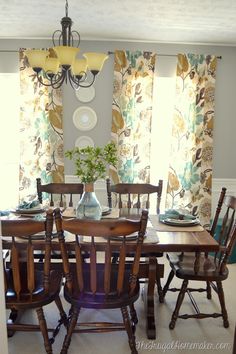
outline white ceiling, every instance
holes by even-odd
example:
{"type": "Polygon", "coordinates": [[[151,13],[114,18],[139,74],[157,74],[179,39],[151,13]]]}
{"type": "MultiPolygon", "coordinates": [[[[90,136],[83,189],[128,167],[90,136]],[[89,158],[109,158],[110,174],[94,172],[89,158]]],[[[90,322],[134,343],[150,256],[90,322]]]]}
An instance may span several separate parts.
{"type": "MultiPolygon", "coordinates": [[[[191,43],[236,45],[236,0],[69,0],[69,15],[74,22],[73,29],[79,31],[81,39],[110,40],[118,40],[191,43]]],[[[55,29],[60,29],[60,20],[65,14],[65,0],[0,0],[0,38],[50,38],[55,29]]]]}

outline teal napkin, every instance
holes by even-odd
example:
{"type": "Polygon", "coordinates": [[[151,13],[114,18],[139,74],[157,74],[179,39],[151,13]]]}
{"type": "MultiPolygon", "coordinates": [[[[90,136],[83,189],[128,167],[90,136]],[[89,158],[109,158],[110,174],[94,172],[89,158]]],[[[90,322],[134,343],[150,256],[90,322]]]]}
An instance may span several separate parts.
{"type": "Polygon", "coordinates": [[[9,210],[0,210],[0,216],[7,216],[11,213],[10,212],[9,210]]]}
{"type": "Polygon", "coordinates": [[[162,221],[168,218],[179,220],[195,220],[196,218],[196,217],[190,214],[183,214],[178,211],[173,209],[169,209],[163,214],[159,214],[159,220],[162,221]]]}
{"type": "Polygon", "coordinates": [[[34,208],[38,206],[40,206],[40,204],[38,200],[33,200],[35,201],[29,202],[23,201],[22,203],[18,205],[17,209],[29,209],[34,208]]]}

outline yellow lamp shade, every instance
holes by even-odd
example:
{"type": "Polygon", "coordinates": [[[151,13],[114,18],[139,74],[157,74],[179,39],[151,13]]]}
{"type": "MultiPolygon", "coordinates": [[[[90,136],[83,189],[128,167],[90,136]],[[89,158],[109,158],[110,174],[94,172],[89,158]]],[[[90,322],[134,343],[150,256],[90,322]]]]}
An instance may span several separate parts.
{"type": "Polygon", "coordinates": [[[55,51],[61,65],[67,65],[71,66],[76,56],[80,49],[78,48],[66,46],[56,46],[52,48],[55,51]]]}
{"type": "Polygon", "coordinates": [[[74,75],[82,75],[80,76],[84,75],[84,74],[87,70],[87,63],[86,59],[75,59],[72,65],[72,69],[71,67],[72,73],[74,75]]]}
{"type": "Polygon", "coordinates": [[[84,53],[83,56],[87,59],[87,63],[89,70],[100,71],[101,71],[102,68],[105,61],[108,57],[108,55],[103,53],[95,53],[89,52],[91,53],[84,53]]]}
{"type": "Polygon", "coordinates": [[[49,54],[49,51],[47,50],[26,50],[26,55],[28,58],[29,63],[32,68],[41,68],[44,66],[46,58],[49,54]]]}
{"type": "Polygon", "coordinates": [[[56,74],[57,74],[59,70],[59,66],[60,64],[58,58],[46,58],[45,63],[43,67],[44,71],[49,73],[56,74]]]}

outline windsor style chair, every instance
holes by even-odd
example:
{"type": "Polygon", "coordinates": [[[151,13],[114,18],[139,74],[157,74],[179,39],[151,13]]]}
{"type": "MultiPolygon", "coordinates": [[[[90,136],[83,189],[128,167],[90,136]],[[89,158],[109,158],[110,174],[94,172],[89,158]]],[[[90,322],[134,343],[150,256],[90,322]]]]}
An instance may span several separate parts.
{"type": "Polygon", "coordinates": [[[5,301],[6,303],[6,308],[11,310],[15,313],[22,310],[34,309],[37,313],[38,325],[31,323],[21,323],[12,321],[8,321],[7,328],[9,332],[22,331],[41,331],[43,337],[46,353],[53,354],[52,345],[62,323],[67,324],[67,317],[63,309],[59,294],[61,289],[62,279],[62,272],[56,270],[51,267],[51,243],[53,223],[53,211],[49,210],[46,216],[46,221],[38,221],[31,219],[1,220],[2,234],[2,246],[9,251],[10,247],[10,255],[4,262],[5,301]],[[60,313],[60,319],[58,325],[54,328],[48,328],[45,317],[43,308],[54,301],[60,313]],[[41,264],[34,262],[34,248],[39,237],[44,238],[44,258],[41,264]],[[49,338],[48,332],[53,332],[52,338],[49,338]]]}
{"type": "MultiPolygon", "coordinates": [[[[143,208],[150,209],[150,199],[151,195],[156,195],[155,208],[156,214],[159,214],[160,210],[161,197],[162,195],[163,181],[159,179],[158,185],[154,185],[146,183],[120,183],[112,185],[110,180],[108,177],[106,181],[107,193],[108,205],[111,209],[113,205],[114,206],[120,208],[118,209],[127,208],[128,211],[134,208],[139,209],[143,208]]],[[[162,288],[159,274],[158,269],[158,264],[157,262],[156,280],[157,288],[160,302],[163,302],[164,300],[162,293],[162,288]]],[[[155,255],[157,257],[162,257],[164,253],[156,252],[155,255]]],[[[117,255],[114,254],[113,262],[117,261],[117,255]]],[[[150,254],[143,254],[142,257],[148,257],[150,254]]]]}
{"type": "Polygon", "coordinates": [[[71,305],[69,324],[67,333],[65,337],[62,349],[61,354],[67,353],[73,332],[102,332],[122,330],[126,330],[128,336],[131,353],[136,354],[137,352],[135,341],[134,331],[137,320],[134,303],[139,298],[139,281],[138,276],[139,266],[139,262],[143,240],[146,230],[148,215],[146,210],[142,211],[140,220],[113,219],[96,221],[94,220],[62,219],[60,210],[56,209],[55,214],[55,218],[63,263],[64,274],[66,280],[64,288],[64,297],[71,305]],[[123,323],[77,323],[79,314],[81,308],[108,309],[120,309],[123,317],[123,323]],[[68,256],[64,231],[74,234],[74,249],[76,256],[76,263],[71,263],[68,256]],[[128,236],[136,232],[137,238],[135,245],[136,249],[134,255],[132,264],[126,262],[128,236]],[[115,238],[120,250],[117,263],[112,263],[112,239],[115,238]],[[81,241],[90,245],[89,262],[83,262],[81,241]],[[101,241],[104,254],[104,259],[99,260],[96,247],[99,242],[101,252],[101,241]],[[127,307],[129,305],[131,318],[130,318],[127,307]]]}
{"type": "Polygon", "coordinates": [[[170,284],[174,276],[183,280],[174,311],[169,325],[170,329],[174,328],[178,317],[184,319],[193,318],[201,319],[211,317],[215,318],[222,317],[224,326],[226,329],[229,325],[228,316],[226,308],[222,282],[229,277],[228,276],[227,260],[230,255],[236,241],[236,222],[235,218],[236,202],[236,197],[232,196],[226,196],[224,199],[224,204],[226,208],[226,211],[222,211],[224,215],[222,221],[219,242],[221,246],[220,251],[212,255],[196,253],[196,256],[199,264],[198,269],[194,268],[194,262],[193,255],[188,253],[172,257],[172,254],[169,254],[169,262],[171,269],[169,277],[165,286],[164,287],[164,296],[167,291],[176,291],[180,289],[170,288],[170,284]],[[201,292],[206,291],[209,299],[212,297],[208,287],[211,287],[218,295],[221,308],[221,312],[217,313],[202,313],[198,307],[196,302],[193,297],[192,292],[196,291],[201,292]],[[186,293],[188,294],[195,310],[196,314],[189,314],[179,315],[180,308],[183,302],[186,293]],[[189,281],[193,281],[196,283],[200,281],[204,281],[208,284],[206,289],[202,288],[192,288],[188,287],[189,281]]]}
{"type": "Polygon", "coordinates": [[[73,207],[74,206],[73,197],[75,197],[75,195],[80,199],[83,193],[84,189],[84,185],[81,183],[56,183],[42,184],[41,179],[42,178],[37,178],[36,181],[38,199],[41,204],[43,203],[43,193],[48,193],[46,194],[50,196],[50,206],[55,206],[55,202],[59,195],[59,207],[65,207],[66,205],[65,196],[68,195],[69,199],[68,205],[69,207],[73,207]]]}

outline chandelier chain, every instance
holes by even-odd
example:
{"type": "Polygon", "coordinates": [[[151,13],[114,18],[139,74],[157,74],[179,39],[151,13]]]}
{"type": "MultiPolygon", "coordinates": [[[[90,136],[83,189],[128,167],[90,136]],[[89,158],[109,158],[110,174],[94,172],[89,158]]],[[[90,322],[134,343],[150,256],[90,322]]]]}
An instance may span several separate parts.
{"type": "Polygon", "coordinates": [[[65,14],[67,18],[68,16],[68,0],[66,0],[65,7],[65,14]]]}

